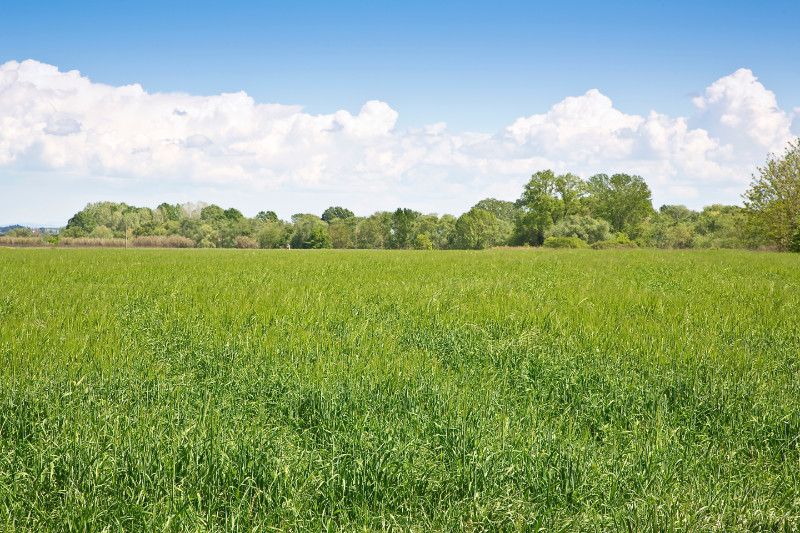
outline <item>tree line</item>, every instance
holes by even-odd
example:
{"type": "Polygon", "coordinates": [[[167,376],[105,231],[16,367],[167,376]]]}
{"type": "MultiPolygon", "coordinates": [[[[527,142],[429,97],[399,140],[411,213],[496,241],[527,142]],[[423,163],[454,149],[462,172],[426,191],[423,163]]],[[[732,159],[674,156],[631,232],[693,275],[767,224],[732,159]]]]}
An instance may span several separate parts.
{"type": "Polygon", "coordinates": [[[408,208],[377,212],[361,218],[345,207],[331,206],[321,214],[297,213],[288,221],[280,220],[274,211],[262,211],[252,218],[245,217],[239,210],[201,202],[178,204],[163,203],[154,209],[110,202],[91,203],[71,218],[59,236],[68,239],[133,239],[138,245],[213,248],[357,248],[380,249],[482,249],[498,246],[709,248],[754,248],[765,246],[800,252],[800,141],[791,143],[783,156],[770,156],[744,196],[745,207],[715,204],[696,211],[681,205],[666,205],[654,210],[650,189],[642,177],[623,173],[594,175],[585,180],[571,173],[557,174],[548,169],[534,173],[524,187],[521,195],[515,202],[486,198],[458,217],[451,215],[424,214],[408,208]]]}
{"type": "Polygon", "coordinates": [[[406,208],[379,212],[360,218],[347,208],[334,205],[320,214],[298,213],[288,221],[280,220],[274,211],[263,211],[248,219],[238,210],[200,202],[175,205],[164,203],[153,209],[109,202],[91,203],[71,218],[61,235],[67,238],[124,238],[127,230],[130,238],[165,246],[264,248],[297,248],[440,249],[483,249],[496,246],[650,246],[666,248],[729,248],[757,246],[758,242],[747,231],[745,210],[741,207],[714,205],[697,212],[682,206],[663,206],[657,211],[652,207],[650,190],[641,177],[622,174],[593,176],[585,182],[573,174],[557,175],[547,170],[535,173],[526,185],[520,198],[514,202],[489,198],[482,200],[460,216],[427,214],[406,208]]]}

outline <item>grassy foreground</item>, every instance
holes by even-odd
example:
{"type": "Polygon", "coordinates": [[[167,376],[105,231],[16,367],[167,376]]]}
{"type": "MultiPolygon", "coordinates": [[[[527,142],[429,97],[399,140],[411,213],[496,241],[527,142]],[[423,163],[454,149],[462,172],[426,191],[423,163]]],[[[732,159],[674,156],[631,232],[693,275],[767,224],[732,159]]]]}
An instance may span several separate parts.
{"type": "Polygon", "coordinates": [[[575,251],[508,250],[471,252],[0,249],[0,531],[165,531],[384,530],[791,531],[800,528],[800,255],[741,252],[575,251]]]}

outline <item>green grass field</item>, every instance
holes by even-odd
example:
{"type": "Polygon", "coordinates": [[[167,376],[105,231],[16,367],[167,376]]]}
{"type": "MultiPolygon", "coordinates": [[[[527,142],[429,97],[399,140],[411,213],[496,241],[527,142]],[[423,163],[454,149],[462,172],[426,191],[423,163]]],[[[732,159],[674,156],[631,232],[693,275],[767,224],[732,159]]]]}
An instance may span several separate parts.
{"type": "Polygon", "coordinates": [[[800,526],[800,255],[736,252],[583,251],[502,250],[477,252],[0,249],[0,531],[255,531],[341,530],[486,531],[796,531],[800,526]]]}

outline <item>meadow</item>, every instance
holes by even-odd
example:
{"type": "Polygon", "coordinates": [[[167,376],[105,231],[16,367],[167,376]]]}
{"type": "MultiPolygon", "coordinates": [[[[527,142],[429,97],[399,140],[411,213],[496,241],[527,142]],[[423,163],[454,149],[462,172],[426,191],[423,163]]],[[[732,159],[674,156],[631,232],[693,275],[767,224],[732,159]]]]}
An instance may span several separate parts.
{"type": "Polygon", "coordinates": [[[734,251],[580,250],[400,251],[266,250],[0,249],[0,531],[798,531],[800,522],[800,255],[734,251]]]}

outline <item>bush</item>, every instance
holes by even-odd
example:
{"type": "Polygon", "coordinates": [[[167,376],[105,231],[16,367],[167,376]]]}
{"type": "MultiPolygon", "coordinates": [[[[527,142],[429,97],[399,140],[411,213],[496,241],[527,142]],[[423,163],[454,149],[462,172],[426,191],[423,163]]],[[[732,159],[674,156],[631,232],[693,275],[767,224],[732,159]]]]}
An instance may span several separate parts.
{"type": "Polygon", "coordinates": [[[304,248],[312,249],[331,248],[332,246],[331,240],[326,227],[324,226],[317,226],[312,229],[310,237],[306,240],[304,248]]]}
{"type": "Polygon", "coordinates": [[[414,241],[414,248],[418,250],[433,250],[433,245],[430,238],[427,234],[418,234],[414,241]]]}
{"type": "Polygon", "coordinates": [[[607,221],[586,216],[573,215],[559,221],[558,223],[546,230],[544,234],[545,238],[552,237],[577,237],[589,244],[600,241],[609,240],[613,238],[610,225],[607,221]]]}
{"type": "Polygon", "coordinates": [[[587,247],[589,245],[583,240],[575,236],[571,237],[548,237],[543,243],[543,247],[554,248],[570,248],[574,249],[587,247]]]}
{"type": "Polygon", "coordinates": [[[798,228],[789,244],[789,251],[797,253],[800,253],[800,223],[798,223],[798,228]]]}
{"type": "Polygon", "coordinates": [[[132,244],[135,247],[175,248],[194,248],[194,241],[187,237],[179,235],[171,235],[167,236],[155,235],[149,235],[145,236],[140,236],[133,239],[132,244]]]}
{"type": "Polygon", "coordinates": [[[86,237],[89,234],[82,227],[75,226],[65,228],[61,233],[61,236],[67,239],[78,239],[86,237]]]}
{"type": "Polygon", "coordinates": [[[590,246],[594,249],[625,249],[638,248],[638,246],[635,242],[631,241],[625,233],[618,232],[615,239],[596,242],[590,246]]]}
{"type": "Polygon", "coordinates": [[[14,237],[25,238],[34,236],[32,231],[28,228],[23,227],[20,227],[9,230],[4,236],[10,237],[14,237]]]}
{"type": "Polygon", "coordinates": [[[259,249],[259,243],[254,239],[250,237],[241,235],[234,238],[234,244],[236,248],[243,249],[259,249]]]}
{"type": "Polygon", "coordinates": [[[90,238],[105,239],[109,239],[114,238],[113,231],[104,225],[100,225],[95,228],[89,235],[90,238]]]}
{"type": "Polygon", "coordinates": [[[291,237],[291,233],[283,222],[277,221],[266,223],[258,234],[257,239],[261,248],[269,249],[276,248],[283,248],[290,239],[291,237]]]}

